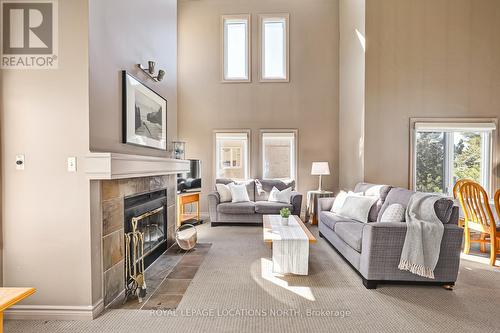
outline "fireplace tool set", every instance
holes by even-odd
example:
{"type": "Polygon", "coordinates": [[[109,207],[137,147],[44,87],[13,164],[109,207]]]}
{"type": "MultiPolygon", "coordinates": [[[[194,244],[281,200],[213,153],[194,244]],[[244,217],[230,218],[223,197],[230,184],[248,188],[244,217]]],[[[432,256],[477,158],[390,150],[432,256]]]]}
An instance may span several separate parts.
{"type": "Polygon", "coordinates": [[[149,213],[136,217],[132,218],[132,232],[126,233],[125,236],[125,262],[126,292],[124,302],[126,302],[130,296],[135,295],[137,296],[139,303],[141,303],[146,294],[146,286],[144,272],[144,233],[137,231],[137,225],[138,221],[150,215],[149,213]]]}

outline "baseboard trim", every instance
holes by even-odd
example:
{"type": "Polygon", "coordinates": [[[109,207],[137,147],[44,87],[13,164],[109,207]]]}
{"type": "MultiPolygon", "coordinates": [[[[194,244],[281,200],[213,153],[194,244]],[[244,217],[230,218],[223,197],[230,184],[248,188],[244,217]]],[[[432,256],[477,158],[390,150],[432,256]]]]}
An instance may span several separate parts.
{"type": "Polygon", "coordinates": [[[5,319],[26,320],[92,320],[99,316],[104,310],[104,305],[103,298],[91,306],[63,306],[41,305],[15,305],[5,311],[5,319]]]}

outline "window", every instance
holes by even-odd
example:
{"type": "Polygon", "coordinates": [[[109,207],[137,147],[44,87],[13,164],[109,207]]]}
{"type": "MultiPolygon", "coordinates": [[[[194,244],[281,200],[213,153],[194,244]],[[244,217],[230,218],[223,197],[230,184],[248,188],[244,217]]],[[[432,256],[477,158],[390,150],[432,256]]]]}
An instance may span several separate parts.
{"type": "Polygon", "coordinates": [[[288,82],[288,77],[289,37],[288,28],[289,14],[278,14],[274,15],[260,15],[260,36],[261,50],[260,54],[261,64],[261,81],[288,82]]]}
{"type": "Polygon", "coordinates": [[[441,193],[452,196],[452,189],[458,179],[471,179],[479,183],[489,192],[490,187],[492,160],[492,137],[496,127],[495,123],[443,123],[415,122],[414,155],[413,176],[413,187],[419,191],[441,193]]]}
{"type": "Polygon", "coordinates": [[[249,131],[244,132],[215,132],[215,160],[216,178],[226,178],[240,180],[248,179],[249,175],[249,131]]]}
{"type": "Polygon", "coordinates": [[[264,179],[296,180],[297,142],[297,130],[283,131],[261,130],[261,139],[262,147],[261,151],[262,165],[262,175],[264,179]]]}
{"type": "Polygon", "coordinates": [[[242,161],[240,160],[242,159],[241,152],[241,147],[228,147],[222,146],[220,148],[221,160],[220,158],[221,165],[221,169],[236,169],[241,168],[242,161]]]}
{"type": "Polygon", "coordinates": [[[244,82],[250,82],[249,41],[249,37],[250,15],[224,15],[222,19],[223,57],[223,81],[244,82]]]}

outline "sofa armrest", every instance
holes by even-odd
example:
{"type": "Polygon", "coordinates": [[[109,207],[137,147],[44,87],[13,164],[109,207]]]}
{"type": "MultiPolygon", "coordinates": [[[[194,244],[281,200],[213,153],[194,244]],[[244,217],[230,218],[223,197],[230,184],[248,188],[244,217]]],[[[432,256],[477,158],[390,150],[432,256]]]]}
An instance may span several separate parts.
{"type": "Polygon", "coordinates": [[[330,211],[333,205],[333,203],[335,199],[335,197],[325,197],[323,198],[319,198],[318,201],[318,212],[321,211],[330,211]]]}
{"type": "Polygon", "coordinates": [[[300,216],[302,203],[302,194],[298,192],[293,191],[291,195],[290,202],[291,205],[293,206],[292,211],[292,215],[295,215],[300,216]]]}
{"type": "Polygon", "coordinates": [[[210,220],[212,222],[216,222],[218,221],[217,212],[217,207],[220,203],[220,197],[219,192],[215,191],[208,194],[208,205],[210,220]]]}
{"type": "MultiPolygon", "coordinates": [[[[372,280],[425,280],[425,278],[420,278],[398,269],[399,262],[406,235],[407,226],[406,223],[398,222],[391,223],[387,222],[379,222],[375,223],[368,223],[363,227],[362,250],[360,262],[360,273],[367,279],[372,280]]],[[[435,270],[436,281],[441,281],[452,282],[456,281],[459,267],[461,247],[463,235],[463,229],[453,224],[445,224],[440,253],[439,260],[435,270]]]]}

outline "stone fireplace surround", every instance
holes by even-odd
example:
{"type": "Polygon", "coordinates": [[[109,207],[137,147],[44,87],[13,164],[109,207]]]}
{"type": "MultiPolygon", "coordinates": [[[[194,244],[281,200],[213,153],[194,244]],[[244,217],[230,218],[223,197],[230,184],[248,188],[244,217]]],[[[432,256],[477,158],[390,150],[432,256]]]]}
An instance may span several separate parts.
{"type": "Polygon", "coordinates": [[[164,189],[167,189],[167,205],[166,209],[167,217],[167,247],[169,247],[174,243],[175,219],[176,175],[162,175],[164,176],[143,177],[120,180],[103,180],[101,186],[102,229],[103,286],[104,298],[104,306],[110,305],[112,301],[123,293],[125,288],[124,281],[124,201],[125,197],[152,192],[164,189]]]}
{"type": "Polygon", "coordinates": [[[167,217],[167,248],[173,245],[176,221],[176,207],[177,173],[189,171],[189,161],[166,158],[108,153],[92,153],[86,157],[86,172],[91,182],[91,190],[94,194],[91,206],[91,213],[96,232],[93,237],[93,255],[97,266],[93,265],[97,275],[93,274],[94,283],[92,288],[93,302],[102,302],[105,307],[124,294],[125,289],[124,272],[124,199],[131,196],[166,189],[167,195],[166,213],[167,217]]]}

